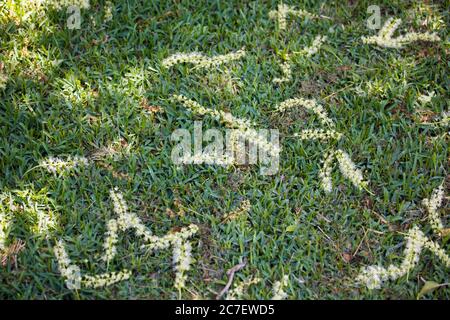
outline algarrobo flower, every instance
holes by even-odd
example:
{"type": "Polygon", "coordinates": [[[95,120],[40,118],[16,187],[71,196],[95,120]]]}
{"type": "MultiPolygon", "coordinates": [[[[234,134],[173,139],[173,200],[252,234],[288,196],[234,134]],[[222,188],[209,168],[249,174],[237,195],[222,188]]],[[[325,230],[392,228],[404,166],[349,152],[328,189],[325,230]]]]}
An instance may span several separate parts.
{"type": "Polygon", "coordinates": [[[325,192],[330,193],[332,190],[332,181],[331,177],[332,167],[332,163],[334,159],[334,152],[327,154],[323,163],[323,167],[320,169],[319,173],[319,177],[321,180],[321,184],[322,188],[325,192]]]}
{"type": "Polygon", "coordinates": [[[93,276],[89,275],[81,276],[80,268],[76,265],[72,263],[66,251],[65,246],[62,240],[59,240],[53,249],[58,263],[58,267],[62,276],[65,280],[67,288],[71,290],[77,290],[84,286],[90,288],[96,288],[108,286],[129,278],[131,274],[127,269],[120,272],[105,273],[93,276]]]}
{"type": "Polygon", "coordinates": [[[274,78],[273,81],[275,83],[280,84],[278,83],[288,82],[292,80],[292,69],[291,65],[289,61],[286,61],[279,65],[282,71],[283,76],[280,78],[274,78]]]}
{"type": "Polygon", "coordinates": [[[278,5],[277,10],[271,10],[269,13],[269,18],[272,19],[276,19],[280,30],[285,30],[287,25],[287,17],[288,15],[292,15],[298,17],[302,17],[302,16],[310,18],[318,18],[318,16],[301,9],[296,10],[293,6],[289,6],[282,3],[278,5]]]}
{"type": "Polygon", "coordinates": [[[125,231],[128,229],[134,229],[136,235],[141,236],[147,244],[141,246],[142,248],[146,248],[152,251],[166,249],[175,243],[178,239],[185,240],[196,234],[198,230],[198,226],[192,224],[187,227],[183,227],[178,233],[170,233],[164,236],[160,237],[152,235],[150,229],[145,226],[137,215],[128,211],[128,207],[123,198],[123,195],[116,190],[118,189],[114,189],[109,192],[114,205],[114,211],[118,216],[117,221],[107,223],[112,227],[108,229],[104,246],[107,249],[103,259],[108,262],[112,260],[116,253],[115,244],[117,241],[117,233],[118,229],[125,231]]]}
{"type": "Polygon", "coordinates": [[[275,112],[283,112],[286,110],[296,107],[303,107],[317,115],[319,119],[322,124],[330,127],[334,127],[334,123],[328,116],[322,105],[317,104],[316,100],[310,99],[296,98],[292,98],[288,99],[276,106],[275,112]]]}
{"type": "Polygon", "coordinates": [[[351,181],[354,186],[360,190],[367,186],[367,181],[364,181],[362,171],[358,169],[347,153],[339,149],[331,152],[325,156],[325,160],[323,161],[323,165],[319,172],[319,176],[321,180],[321,185],[324,191],[328,193],[332,192],[332,182],[331,178],[332,166],[334,160],[336,159],[339,165],[339,168],[344,177],[351,181]]]}
{"type": "Polygon", "coordinates": [[[176,272],[174,287],[179,290],[185,287],[185,283],[187,279],[185,272],[190,270],[191,259],[192,261],[191,255],[192,247],[189,241],[183,243],[181,239],[177,239],[174,244],[173,254],[173,258],[174,268],[176,272]]]}
{"type": "Polygon", "coordinates": [[[195,101],[188,98],[182,95],[172,95],[173,100],[182,104],[188,109],[192,112],[199,115],[207,115],[211,116],[215,119],[225,124],[227,127],[232,128],[240,129],[244,130],[249,128],[252,126],[252,122],[250,120],[237,118],[230,113],[219,110],[209,109],[211,108],[205,108],[195,101]]]}
{"type": "Polygon", "coordinates": [[[244,290],[254,284],[260,283],[261,279],[259,278],[254,278],[250,278],[243,281],[237,285],[231,290],[229,292],[226,297],[226,300],[239,300],[243,299],[244,294],[244,290]]]}
{"type": "Polygon", "coordinates": [[[311,57],[313,55],[318,52],[323,43],[327,40],[327,36],[324,36],[318,35],[313,41],[312,45],[309,47],[305,48],[299,52],[295,52],[296,56],[298,54],[303,55],[307,57],[311,57]]]}
{"type": "Polygon", "coordinates": [[[283,300],[287,298],[288,296],[284,289],[288,284],[289,282],[289,278],[286,274],[282,279],[281,281],[277,281],[274,283],[272,291],[273,291],[273,295],[272,300],[283,300]]]}
{"type": "Polygon", "coordinates": [[[0,211],[0,251],[4,250],[6,247],[6,243],[8,231],[10,227],[10,220],[3,211],[0,211]]]}
{"type": "Polygon", "coordinates": [[[342,136],[342,134],[338,132],[333,130],[315,129],[305,129],[299,133],[295,133],[294,135],[302,140],[318,140],[322,141],[331,140],[339,140],[342,136]]]}
{"type": "Polygon", "coordinates": [[[50,172],[57,174],[65,173],[77,167],[82,166],[86,166],[90,163],[87,158],[80,156],[69,156],[66,160],[56,157],[49,157],[40,161],[39,166],[46,168],[50,172]]]}
{"type": "MultiPolygon", "coordinates": [[[[281,63],[280,66],[283,75],[281,78],[277,78],[273,79],[273,82],[278,84],[281,83],[288,82],[292,80],[292,74],[291,57],[292,56],[288,55],[285,62],[281,63]]],[[[294,52],[294,55],[303,55],[307,57],[310,57],[316,53],[317,53],[323,43],[327,38],[326,36],[322,36],[318,35],[314,40],[311,46],[304,49],[298,52],[294,52]]]]}
{"type": "Polygon", "coordinates": [[[386,268],[379,266],[371,266],[362,268],[360,273],[356,279],[357,283],[364,285],[369,289],[379,289],[383,283],[389,280],[395,280],[407,274],[416,266],[419,261],[419,258],[423,248],[427,248],[444,262],[446,268],[450,268],[450,258],[440,246],[427,238],[420,229],[416,226],[409,230],[408,234],[406,237],[407,243],[404,252],[404,258],[400,266],[390,265],[386,268]]]}
{"type": "Polygon", "coordinates": [[[431,226],[434,232],[442,235],[444,228],[441,220],[439,216],[438,209],[442,204],[444,196],[444,183],[442,183],[437,189],[433,190],[431,197],[428,200],[427,198],[422,201],[422,203],[428,211],[428,217],[431,226]]]}
{"type": "Polygon", "coordinates": [[[189,63],[193,64],[198,68],[207,68],[216,67],[223,64],[236,60],[241,59],[246,54],[244,49],[239,50],[228,54],[220,55],[211,58],[197,52],[189,53],[178,53],[170,56],[162,61],[162,65],[166,68],[169,68],[177,64],[184,63],[189,63]]]}
{"type": "Polygon", "coordinates": [[[340,171],[345,177],[351,181],[354,186],[361,190],[363,188],[368,184],[364,181],[362,172],[358,169],[351,159],[349,155],[345,152],[339,149],[335,152],[335,155],[339,164],[340,171]]]}
{"type": "Polygon", "coordinates": [[[435,42],[441,40],[439,36],[435,33],[419,33],[413,32],[400,36],[396,38],[392,38],[392,36],[395,31],[401,23],[401,19],[395,18],[389,18],[380,30],[378,35],[369,37],[362,37],[363,43],[370,44],[377,44],[378,46],[390,48],[401,48],[405,45],[417,41],[422,41],[435,42]]]}
{"type": "Polygon", "coordinates": [[[182,95],[173,95],[171,99],[182,104],[193,113],[200,115],[207,115],[211,116],[216,120],[222,123],[229,128],[236,129],[239,131],[234,137],[235,140],[239,136],[256,145],[262,150],[270,154],[274,157],[278,156],[281,149],[273,144],[268,142],[264,137],[257,133],[257,131],[251,128],[254,124],[249,120],[235,117],[230,113],[203,107],[198,103],[182,95]]]}

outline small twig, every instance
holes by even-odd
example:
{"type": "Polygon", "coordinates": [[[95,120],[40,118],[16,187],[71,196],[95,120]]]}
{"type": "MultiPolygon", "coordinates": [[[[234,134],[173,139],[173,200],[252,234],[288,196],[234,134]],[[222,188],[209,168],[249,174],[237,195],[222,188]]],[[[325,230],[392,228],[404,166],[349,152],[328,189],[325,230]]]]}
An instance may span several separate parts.
{"type": "Polygon", "coordinates": [[[226,274],[229,276],[228,281],[226,285],[216,297],[217,300],[219,300],[229,289],[233,281],[235,272],[236,272],[242,269],[246,265],[246,261],[244,259],[244,261],[234,266],[228,270],[227,270],[226,274]]]}

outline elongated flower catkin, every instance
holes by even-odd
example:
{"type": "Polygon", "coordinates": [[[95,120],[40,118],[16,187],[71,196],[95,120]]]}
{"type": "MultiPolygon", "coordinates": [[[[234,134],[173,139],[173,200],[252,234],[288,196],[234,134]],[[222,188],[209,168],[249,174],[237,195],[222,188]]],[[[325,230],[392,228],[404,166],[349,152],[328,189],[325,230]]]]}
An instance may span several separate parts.
{"type": "Polygon", "coordinates": [[[430,32],[422,33],[411,32],[394,38],[392,37],[395,31],[401,23],[401,19],[395,18],[389,18],[380,30],[376,36],[366,37],[362,37],[363,43],[370,44],[375,44],[382,47],[393,48],[401,48],[405,45],[409,44],[416,41],[424,41],[433,42],[440,41],[439,36],[435,33],[428,33],[430,32]]]}
{"type": "Polygon", "coordinates": [[[240,137],[258,146],[259,149],[277,158],[281,151],[281,148],[273,143],[269,143],[265,137],[260,134],[254,129],[252,129],[253,123],[249,120],[236,117],[230,113],[204,107],[198,103],[182,95],[173,95],[173,100],[182,104],[194,113],[200,115],[208,115],[219,121],[229,128],[238,129],[235,133],[234,138],[240,137]]]}
{"type": "Polygon", "coordinates": [[[323,44],[327,39],[327,36],[317,35],[310,46],[303,49],[299,52],[295,52],[296,56],[298,54],[306,57],[310,57],[317,53],[323,44]]]}
{"type": "Polygon", "coordinates": [[[241,300],[243,299],[245,294],[245,290],[248,288],[252,285],[257,284],[262,281],[260,280],[262,279],[255,277],[251,277],[243,281],[238,284],[235,284],[234,288],[229,291],[226,297],[226,300],[241,300]]]}
{"type": "Polygon", "coordinates": [[[191,259],[192,261],[191,254],[192,248],[191,243],[187,241],[183,242],[181,239],[177,239],[174,244],[173,254],[173,258],[174,268],[176,272],[175,282],[174,287],[179,290],[185,287],[185,283],[187,279],[186,272],[190,269],[191,259]]]}
{"type": "Polygon", "coordinates": [[[334,127],[334,123],[328,116],[323,106],[319,105],[315,100],[311,99],[296,98],[292,98],[287,100],[276,106],[275,112],[283,112],[289,109],[296,107],[303,107],[317,115],[322,124],[330,127],[334,127]]]}
{"type": "Polygon", "coordinates": [[[332,180],[331,176],[332,170],[332,166],[334,158],[334,152],[330,152],[325,156],[325,160],[323,161],[323,165],[319,172],[319,177],[321,181],[321,186],[324,191],[328,193],[332,192],[332,180]]]}
{"type": "Polygon", "coordinates": [[[70,156],[65,160],[58,157],[49,157],[45,159],[41,160],[39,165],[47,169],[49,172],[61,174],[72,170],[77,167],[84,166],[88,165],[89,163],[88,159],[84,157],[80,156],[70,156]]]}
{"type": "Polygon", "coordinates": [[[198,68],[207,68],[216,67],[223,64],[236,60],[240,59],[245,56],[245,50],[241,49],[237,51],[227,54],[222,55],[218,55],[214,57],[208,57],[202,54],[197,52],[189,53],[178,53],[170,56],[162,61],[162,65],[167,68],[169,68],[177,64],[184,63],[189,63],[194,65],[198,68]]]}
{"type": "Polygon", "coordinates": [[[301,9],[296,9],[292,6],[289,6],[285,4],[282,3],[278,5],[277,10],[271,10],[269,13],[269,18],[272,19],[277,20],[278,24],[280,30],[285,30],[287,26],[287,19],[288,15],[299,17],[317,18],[318,16],[301,9]]]}
{"type": "Polygon", "coordinates": [[[302,130],[300,133],[296,133],[293,135],[303,140],[317,140],[321,141],[334,140],[339,140],[342,136],[342,134],[334,130],[314,129],[304,129],[306,130],[302,130]]]}
{"type": "Polygon", "coordinates": [[[273,82],[278,84],[291,81],[292,79],[292,68],[290,62],[291,61],[286,61],[280,64],[280,68],[282,71],[282,77],[278,78],[278,77],[273,79],[273,82]]]}
{"type": "Polygon", "coordinates": [[[284,289],[288,284],[289,282],[289,278],[286,274],[282,279],[281,281],[277,281],[274,283],[272,291],[273,291],[273,295],[272,300],[283,300],[287,298],[288,296],[284,289]]]}
{"type": "Polygon", "coordinates": [[[427,210],[428,214],[428,218],[431,226],[434,232],[440,235],[444,229],[444,227],[441,218],[440,219],[438,209],[442,204],[444,196],[444,187],[442,183],[439,187],[432,192],[430,199],[427,198],[422,201],[422,205],[423,204],[427,210]]]}
{"type": "Polygon", "coordinates": [[[359,189],[364,188],[368,183],[364,181],[362,171],[358,169],[351,159],[349,155],[345,152],[339,149],[337,150],[335,155],[338,162],[341,173],[348,179],[352,182],[353,185],[359,189]]]}
{"type": "Polygon", "coordinates": [[[379,266],[375,266],[363,267],[356,279],[357,283],[367,286],[368,289],[379,289],[383,283],[389,280],[395,280],[409,273],[416,266],[419,261],[420,255],[423,249],[426,248],[429,250],[445,263],[446,268],[450,268],[450,258],[440,246],[427,238],[420,229],[416,226],[409,230],[408,234],[406,237],[407,242],[404,252],[404,257],[400,266],[390,265],[386,268],[379,266]]]}

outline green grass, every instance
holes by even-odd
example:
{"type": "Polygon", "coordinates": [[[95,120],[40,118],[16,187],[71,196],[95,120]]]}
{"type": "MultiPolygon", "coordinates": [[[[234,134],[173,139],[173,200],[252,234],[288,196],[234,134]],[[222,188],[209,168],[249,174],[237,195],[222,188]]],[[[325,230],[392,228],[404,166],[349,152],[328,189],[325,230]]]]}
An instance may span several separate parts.
{"type": "MultiPolygon", "coordinates": [[[[66,242],[70,258],[89,274],[107,270],[99,260],[107,220],[114,217],[108,190],[118,186],[130,207],[158,235],[195,222],[201,229],[192,239],[194,263],[181,298],[214,298],[227,282],[226,271],[246,258],[247,266],[236,274],[235,283],[254,275],[264,280],[248,289],[246,299],[270,299],[274,282],[289,274],[290,283],[286,291],[291,299],[414,299],[425,281],[449,282],[448,269],[434,256],[425,250],[417,267],[408,275],[372,291],[355,285],[354,280],[362,266],[400,264],[405,243],[402,233],[416,224],[448,252],[448,239],[433,236],[420,202],[448,176],[448,127],[423,124],[416,101],[420,94],[433,90],[437,96],[423,109],[435,116],[448,109],[448,1],[436,1],[428,6],[430,13],[420,11],[421,1],[379,1],[384,21],[388,15],[403,18],[400,30],[431,31],[420,23],[427,17],[443,19],[444,27],[437,31],[442,40],[435,43],[417,42],[398,50],[363,44],[360,37],[375,34],[366,27],[367,10],[372,1],[305,1],[294,6],[332,18],[312,20],[291,18],[284,33],[267,14],[277,6],[278,1],[161,1],[113,0],[113,20],[103,23],[104,1],[91,0],[91,9],[82,11],[81,30],[68,30],[66,11],[49,10],[40,18],[34,13],[26,20],[8,14],[6,4],[0,4],[0,70],[8,79],[0,93],[0,192],[28,191],[37,201],[45,202],[58,219],[58,228],[47,237],[37,236],[31,230],[32,218],[19,214],[9,234],[8,244],[22,238],[26,246],[17,256],[17,262],[0,267],[0,299],[176,299],[179,293],[173,288],[174,274],[170,249],[152,255],[139,248],[144,243],[130,232],[120,235],[117,258],[108,270],[130,269],[132,278],[106,288],[69,291],[60,275],[52,248],[58,238],[66,242]],[[172,94],[183,94],[199,103],[254,120],[260,127],[280,129],[282,149],[279,172],[273,176],[260,176],[258,166],[225,168],[209,166],[185,166],[178,170],[171,160],[171,133],[178,128],[193,128],[193,120],[202,120],[169,99],[172,94]],[[345,138],[336,143],[306,142],[289,137],[301,129],[317,126],[316,118],[295,113],[273,114],[276,104],[293,97],[314,98],[323,105],[345,138]],[[357,190],[335,170],[332,179],[337,186],[330,195],[321,191],[318,174],[323,153],[336,146],[348,152],[369,182],[371,193],[357,190]],[[128,142],[129,152],[106,158],[60,179],[41,168],[34,168],[47,156],[88,155],[118,139],[128,142]],[[172,53],[199,51],[209,56],[228,53],[245,47],[247,57],[211,70],[194,70],[188,65],[179,65],[167,71],[160,62],[172,53]],[[277,86],[271,80],[280,75],[280,56],[307,47],[317,35],[328,35],[328,41],[313,58],[294,58],[293,81],[277,86]],[[221,223],[222,217],[237,207],[244,198],[253,204],[249,214],[229,223],[221,223]],[[142,107],[142,99],[165,110],[150,116],[142,107]],[[168,215],[167,208],[178,214],[183,207],[185,215],[168,215]],[[223,84],[231,76],[234,86],[223,84]],[[351,260],[342,258],[357,252],[351,260]],[[418,13],[417,20],[411,14],[411,10],[418,13]]],[[[441,287],[424,298],[449,299],[449,287],[441,287]]],[[[221,127],[217,122],[204,117],[204,126],[221,127]]]]}

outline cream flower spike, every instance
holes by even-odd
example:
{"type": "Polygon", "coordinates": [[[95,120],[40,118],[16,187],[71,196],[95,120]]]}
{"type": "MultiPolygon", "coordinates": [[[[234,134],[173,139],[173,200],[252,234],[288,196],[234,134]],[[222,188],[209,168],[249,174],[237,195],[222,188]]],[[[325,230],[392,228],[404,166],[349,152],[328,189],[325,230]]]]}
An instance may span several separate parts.
{"type": "MultiPolygon", "coordinates": [[[[122,194],[113,188],[109,193],[114,205],[114,211],[118,217],[108,221],[103,248],[105,251],[101,257],[102,260],[109,264],[113,259],[117,252],[116,245],[118,241],[118,234],[119,230],[124,231],[128,229],[134,229],[136,235],[143,237],[147,243],[140,248],[146,248],[152,251],[166,249],[173,246],[183,251],[183,259],[179,260],[181,264],[177,270],[181,273],[176,278],[176,285],[182,286],[185,280],[184,271],[189,270],[191,248],[190,243],[185,241],[198,232],[198,227],[193,224],[183,228],[179,232],[171,233],[161,237],[152,235],[151,231],[145,226],[137,215],[130,212],[122,194]],[[180,242],[184,242],[181,248],[180,242]]],[[[65,278],[67,287],[72,290],[78,289],[82,286],[93,288],[108,286],[118,282],[129,278],[131,274],[127,269],[119,272],[104,273],[96,275],[89,275],[81,276],[80,268],[76,265],[72,263],[67,253],[63,242],[59,241],[54,248],[54,252],[58,262],[58,266],[62,276],[65,278]]]]}
{"type": "Polygon", "coordinates": [[[283,300],[287,298],[288,296],[286,292],[285,293],[284,288],[288,286],[289,282],[289,277],[286,275],[284,275],[281,281],[276,281],[273,286],[272,290],[273,292],[273,298],[272,296],[271,300],[283,300]]]}
{"type": "Polygon", "coordinates": [[[375,44],[382,47],[393,48],[401,48],[405,45],[409,44],[416,41],[422,41],[435,42],[441,40],[439,36],[435,33],[428,33],[430,32],[422,33],[411,32],[394,38],[392,37],[394,33],[401,23],[401,19],[395,18],[389,18],[380,30],[376,36],[366,37],[362,37],[363,43],[370,44],[375,44]]]}
{"type": "Polygon", "coordinates": [[[320,16],[313,14],[301,9],[296,9],[292,6],[289,6],[285,4],[282,3],[278,5],[277,10],[271,10],[269,13],[269,18],[275,20],[277,20],[278,24],[280,30],[285,30],[287,26],[287,19],[288,15],[291,15],[297,17],[307,17],[311,19],[316,18],[322,17],[323,18],[328,18],[324,16],[320,16]]]}
{"type": "Polygon", "coordinates": [[[208,57],[202,54],[197,52],[189,53],[177,53],[168,57],[162,61],[162,65],[167,68],[169,68],[177,64],[184,63],[189,63],[194,65],[198,68],[207,68],[216,67],[220,65],[228,63],[232,61],[238,60],[245,56],[246,53],[244,49],[241,49],[237,51],[228,54],[213,56],[215,57],[208,57]]]}
{"type": "Polygon", "coordinates": [[[278,78],[278,77],[273,79],[273,82],[277,84],[282,83],[288,82],[292,80],[292,56],[298,55],[302,55],[309,58],[318,52],[323,43],[326,41],[327,37],[318,35],[313,41],[312,45],[303,49],[299,52],[295,52],[291,55],[287,55],[286,60],[282,63],[278,64],[282,72],[282,77],[278,78]]]}
{"type": "MultiPolygon", "coordinates": [[[[188,109],[195,114],[202,115],[208,115],[219,121],[229,128],[236,129],[237,133],[235,137],[239,136],[255,144],[262,150],[274,156],[277,156],[281,150],[279,147],[271,143],[267,142],[265,138],[259,134],[253,129],[254,123],[247,119],[239,118],[232,115],[231,113],[203,107],[198,103],[182,95],[173,95],[171,99],[182,104],[188,109]]],[[[231,161],[230,157],[222,160],[227,161],[231,161]]]]}
{"type": "Polygon", "coordinates": [[[430,199],[425,199],[421,202],[425,207],[428,213],[428,218],[431,226],[433,230],[436,234],[440,234],[442,236],[445,232],[446,229],[444,227],[441,219],[439,216],[438,208],[442,205],[442,202],[444,198],[444,182],[439,187],[432,192],[430,199]]]}
{"type": "MultiPolygon", "coordinates": [[[[442,261],[446,268],[450,268],[450,258],[442,247],[425,236],[423,232],[416,226],[415,226],[408,231],[406,238],[406,246],[404,252],[404,258],[400,266],[390,265],[386,268],[379,266],[371,266],[362,268],[360,274],[356,277],[357,283],[367,286],[368,289],[379,289],[383,283],[389,280],[395,280],[405,275],[409,274],[412,269],[417,266],[421,254],[423,249],[427,249],[442,261]]],[[[436,209],[441,205],[444,195],[443,184],[432,192],[430,199],[424,199],[422,203],[427,209],[429,213],[429,219],[434,233],[441,234],[443,229],[442,223],[437,215],[436,209]]]]}
{"type": "Polygon", "coordinates": [[[298,52],[294,52],[295,55],[299,55],[297,54],[303,55],[307,57],[310,57],[317,53],[323,44],[327,39],[327,36],[324,36],[318,35],[313,41],[311,45],[311,46],[305,48],[298,52]]]}
{"type": "Polygon", "coordinates": [[[192,261],[191,255],[192,247],[189,241],[183,243],[181,239],[177,239],[174,245],[173,254],[173,258],[174,268],[176,272],[174,287],[179,291],[185,287],[185,283],[187,279],[186,272],[190,270],[191,261],[192,261]]]}
{"type": "Polygon", "coordinates": [[[273,82],[277,84],[278,84],[291,81],[292,79],[292,69],[290,61],[286,61],[282,63],[279,66],[282,72],[283,76],[279,78],[278,77],[273,79],[273,82]]]}
{"type": "Polygon", "coordinates": [[[229,291],[226,297],[226,300],[241,300],[244,298],[245,290],[251,286],[252,285],[257,284],[262,281],[261,280],[260,278],[255,277],[251,277],[243,281],[238,284],[235,284],[234,288],[229,291]]]}
{"type": "Polygon", "coordinates": [[[49,171],[55,174],[60,174],[68,172],[78,167],[85,166],[89,165],[89,161],[87,158],[80,156],[70,156],[66,158],[68,159],[64,159],[57,157],[49,157],[40,161],[39,166],[43,167],[49,171]]]}
{"type": "Polygon", "coordinates": [[[295,98],[286,100],[275,107],[275,112],[283,112],[286,110],[296,107],[303,107],[317,115],[319,119],[322,124],[330,127],[334,127],[334,123],[328,116],[325,110],[322,105],[318,104],[315,100],[311,99],[295,98]]]}
{"type": "Polygon", "coordinates": [[[68,289],[72,290],[76,290],[82,287],[93,288],[105,287],[116,283],[120,281],[129,279],[131,273],[126,269],[119,272],[104,273],[97,275],[86,275],[82,276],[79,266],[73,264],[68,255],[63,241],[59,240],[54,247],[54,253],[56,257],[58,265],[58,268],[63,278],[65,278],[65,282],[68,289]]]}
{"type": "Polygon", "coordinates": [[[351,182],[357,189],[361,190],[367,186],[367,182],[363,178],[362,170],[358,169],[350,157],[345,151],[339,149],[327,154],[324,158],[323,165],[319,172],[319,176],[321,180],[321,185],[323,190],[329,194],[332,190],[332,184],[331,175],[333,163],[335,160],[338,162],[339,168],[343,176],[351,182]]]}
{"type": "Polygon", "coordinates": [[[405,275],[409,274],[412,269],[417,266],[423,247],[429,250],[434,254],[443,262],[447,269],[450,267],[450,258],[440,246],[434,242],[428,239],[418,227],[414,227],[408,231],[406,238],[407,242],[404,252],[404,258],[402,262],[399,266],[394,265],[390,265],[386,268],[379,266],[371,266],[362,268],[360,273],[356,279],[357,283],[364,285],[369,289],[379,289],[383,283],[389,280],[395,280],[405,275]]]}

